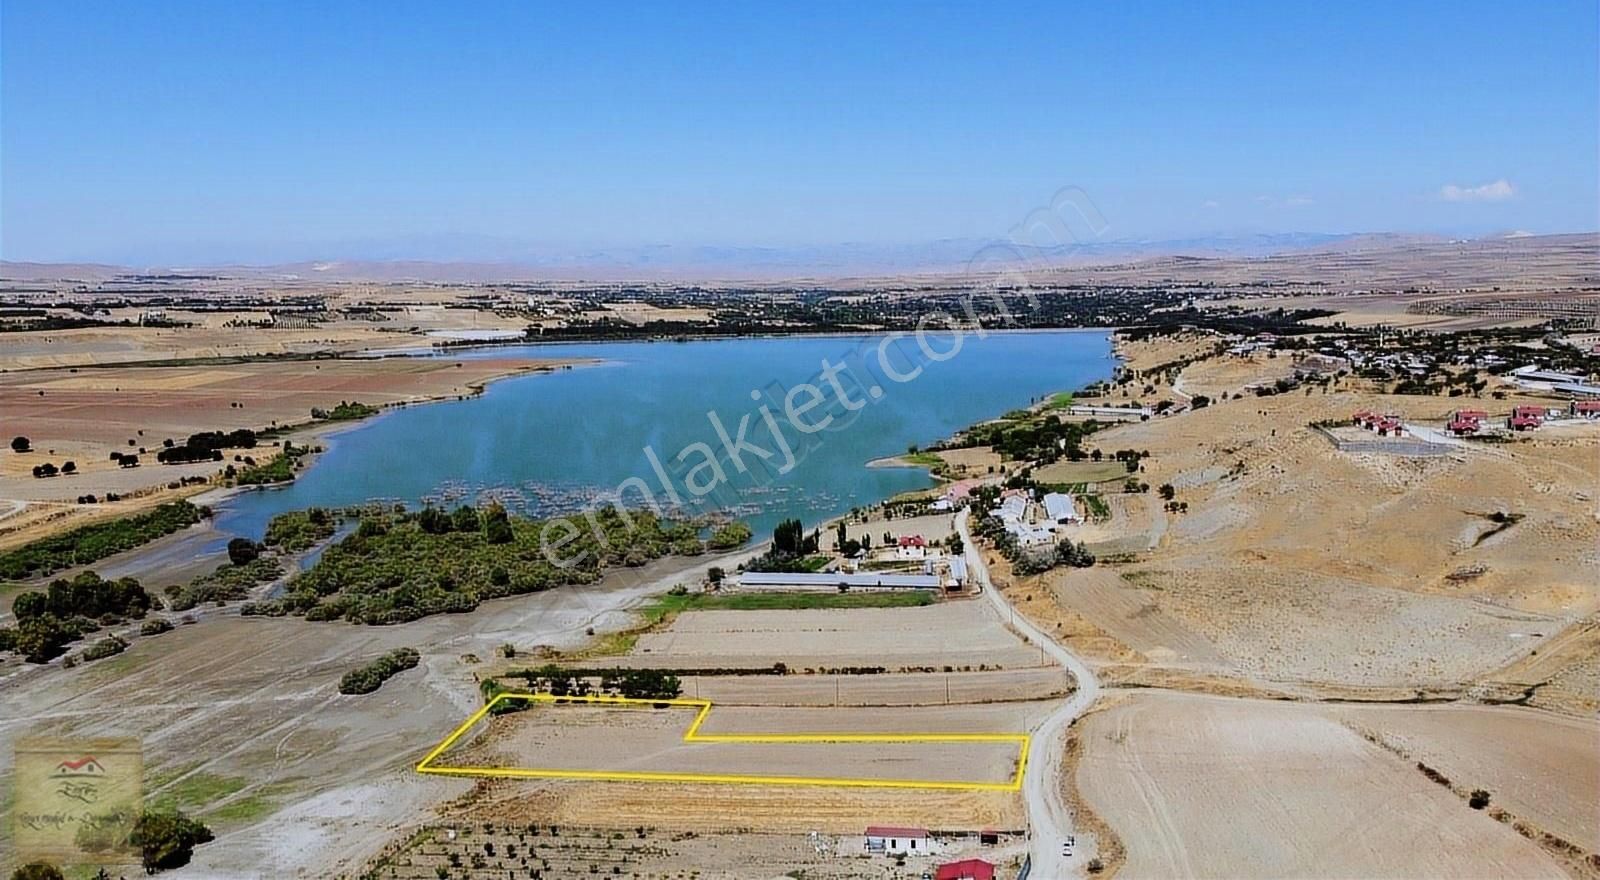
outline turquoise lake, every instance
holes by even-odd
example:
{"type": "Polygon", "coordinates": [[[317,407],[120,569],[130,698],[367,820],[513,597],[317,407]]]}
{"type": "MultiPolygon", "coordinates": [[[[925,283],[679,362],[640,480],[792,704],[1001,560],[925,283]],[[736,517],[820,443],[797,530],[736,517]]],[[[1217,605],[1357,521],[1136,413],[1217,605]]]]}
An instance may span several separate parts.
{"type": "Polygon", "coordinates": [[[866,468],[867,462],[937,441],[977,421],[998,416],[1046,395],[1110,377],[1116,365],[1107,330],[930,335],[925,339],[931,358],[913,337],[787,337],[689,341],[526,345],[450,353],[455,360],[478,357],[593,358],[603,363],[493,382],[480,397],[394,409],[329,438],[325,454],[288,486],[241,493],[218,506],[217,526],[226,533],[260,537],[269,518],[282,511],[383,500],[454,505],[498,499],[510,509],[540,516],[570,512],[624,483],[622,501],[638,506],[647,490],[661,507],[734,515],[749,522],[761,538],[782,518],[798,517],[810,528],[824,519],[934,482],[921,468],[866,468]],[[730,456],[742,420],[747,444],[730,456]],[[708,413],[713,412],[729,437],[724,441],[708,413]]]}

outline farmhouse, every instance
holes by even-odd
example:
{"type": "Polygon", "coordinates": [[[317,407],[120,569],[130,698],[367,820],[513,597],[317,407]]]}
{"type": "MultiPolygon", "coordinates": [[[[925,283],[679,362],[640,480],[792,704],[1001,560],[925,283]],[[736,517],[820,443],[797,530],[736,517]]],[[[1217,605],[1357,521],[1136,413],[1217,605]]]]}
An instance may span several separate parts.
{"type": "Polygon", "coordinates": [[[875,590],[940,589],[941,583],[939,576],[928,574],[904,574],[881,572],[841,573],[742,572],[737,578],[739,587],[753,589],[805,590],[831,590],[850,589],[875,590]]]}
{"type": "Polygon", "coordinates": [[[994,880],[996,868],[993,864],[984,860],[974,858],[944,864],[939,866],[935,872],[935,880],[994,880]]]}
{"type": "Polygon", "coordinates": [[[927,829],[884,826],[869,826],[865,832],[865,846],[868,853],[893,855],[923,853],[929,852],[929,838],[927,829]]]}
{"type": "Polygon", "coordinates": [[[919,535],[910,535],[897,538],[896,556],[900,559],[922,559],[926,556],[927,544],[926,539],[919,535]]]}

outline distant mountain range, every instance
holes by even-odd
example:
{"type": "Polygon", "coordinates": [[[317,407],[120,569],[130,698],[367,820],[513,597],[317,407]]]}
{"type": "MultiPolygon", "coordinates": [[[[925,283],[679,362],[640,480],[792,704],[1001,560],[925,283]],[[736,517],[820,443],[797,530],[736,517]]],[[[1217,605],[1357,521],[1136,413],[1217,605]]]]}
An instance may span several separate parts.
{"type": "MultiPolygon", "coordinates": [[[[1242,259],[1317,252],[1336,253],[1393,250],[1449,244],[1453,240],[1439,235],[1395,233],[1284,233],[1163,240],[1117,240],[1049,247],[1020,246],[1002,240],[948,239],[909,245],[852,243],[791,247],[684,246],[667,245],[576,250],[526,245],[484,236],[430,238],[411,242],[408,249],[397,243],[350,245],[346,258],[258,265],[172,265],[135,267],[90,263],[47,263],[0,261],[0,279],[103,281],[130,275],[200,275],[287,281],[412,281],[446,283],[544,280],[581,281],[794,280],[979,273],[1005,268],[1033,270],[1092,266],[1159,258],[1242,259]],[[483,254],[476,260],[431,259],[421,256],[450,252],[483,254]]],[[[1482,242],[1560,237],[1507,233],[1473,240],[1482,242]]]]}

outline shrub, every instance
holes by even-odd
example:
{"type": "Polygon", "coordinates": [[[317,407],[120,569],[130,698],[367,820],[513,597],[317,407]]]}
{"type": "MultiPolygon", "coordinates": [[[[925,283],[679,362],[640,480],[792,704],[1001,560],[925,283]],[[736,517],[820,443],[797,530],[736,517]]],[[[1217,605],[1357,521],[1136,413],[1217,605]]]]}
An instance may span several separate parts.
{"type": "Polygon", "coordinates": [[[353,695],[372,693],[379,689],[386,680],[399,672],[415,667],[420,661],[420,654],[414,648],[399,648],[386,654],[359,668],[346,673],[341,679],[339,687],[340,694],[353,695]]]}
{"type": "Polygon", "coordinates": [[[126,650],[128,643],[116,636],[110,636],[95,643],[81,652],[82,661],[89,662],[118,654],[126,650]]]}
{"type": "Polygon", "coordinates": [[[215,837],[209,828],[177,811],[148,811],[141,814],[135,823],[129,839],[130,844],[140,849],[142,863],[147,873],[153,874],[159,871],[185,866],[191,860],[194,847],[211,841],[215,837]]]}
{"type": "Polygon", "coordinates": [[[1472,809],[1479,810],[1485,809],[1488,805],[1490,801],[1490,794],[1487,790],[1481,789],[1476,789],[1471,792],[1469,799],[1469,805],[1472,809]]]}

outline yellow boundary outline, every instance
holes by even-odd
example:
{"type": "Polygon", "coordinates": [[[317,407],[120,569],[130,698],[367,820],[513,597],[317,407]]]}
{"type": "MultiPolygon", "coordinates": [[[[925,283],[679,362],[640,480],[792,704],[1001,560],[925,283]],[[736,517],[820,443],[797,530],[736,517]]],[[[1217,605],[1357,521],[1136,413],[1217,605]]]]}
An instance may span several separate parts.
{"type": "Polygon", "coordinates": [[[699,730],[712,708],[712,701],[686,698],[646,699],[599,695],[557,697],[549,694],[500,692],[436,745],[415,767],[417,773],[472,777],[570,779],[622,781],[723,783],[870,788],[990,791],[1020,791],[1031,744],[1031,734],[975,733],[831,734],[701,734],[699,730]],[[447,766],[435,766],[434,761],[489,714],[495,705],[508,698],[546,703],[571,702],[698,708],[698,712],[681,741],[688,743],[890,743],[923,742],[1013,742],[1019,745],[1016,773],[1007,782],[964,782],[960,781],[655,772],[447,766]]]}

